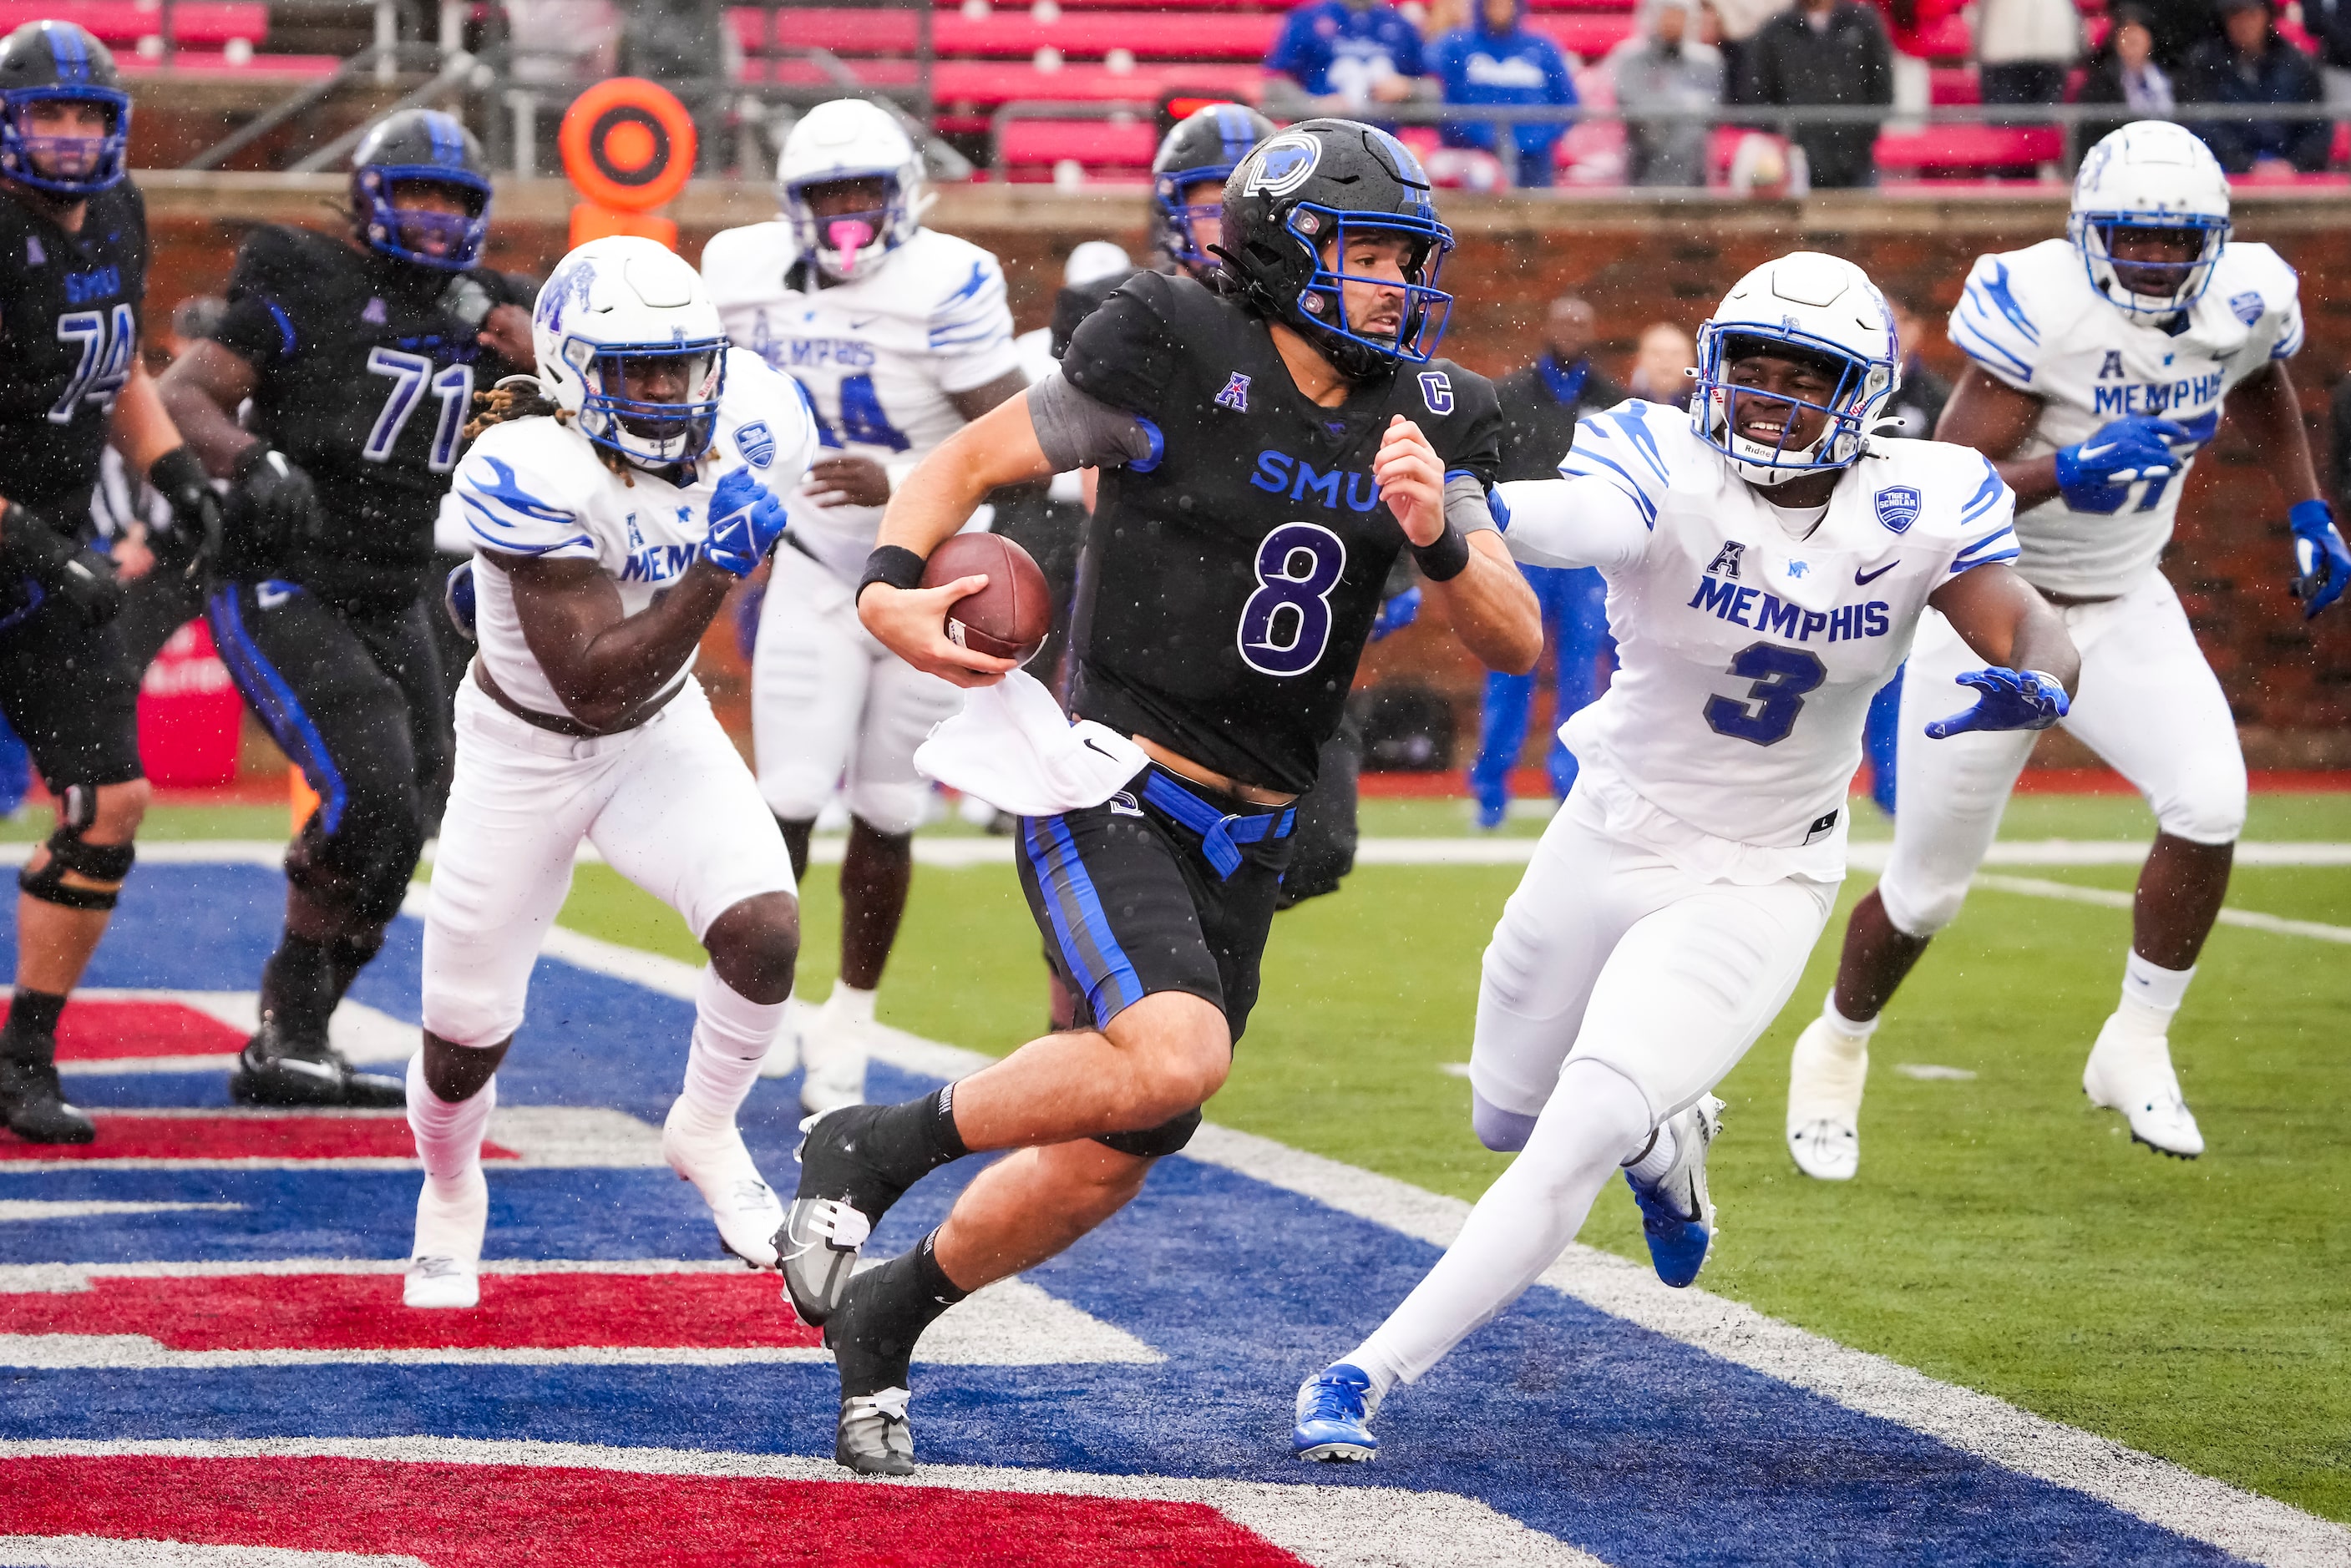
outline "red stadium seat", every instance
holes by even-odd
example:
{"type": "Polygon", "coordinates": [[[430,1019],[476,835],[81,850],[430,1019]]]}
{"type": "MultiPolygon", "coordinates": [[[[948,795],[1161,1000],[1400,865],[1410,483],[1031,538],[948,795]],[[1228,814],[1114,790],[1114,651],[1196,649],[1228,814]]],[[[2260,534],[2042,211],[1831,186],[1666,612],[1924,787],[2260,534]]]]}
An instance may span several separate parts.
{"type": "Polygon", "coordinates": [[[344,63],[338,56],[251,53],[234,58],[220,51],[177,49],[169,66],[160,59],[147,59],[129,51],[118,56],[118,65],[126,76],[216,74],[244,78],[320,78],[333,75],[344,63]]]}
{"type": "Polygon", "coordinates": [[[1980,86],[1976,70],[1970,67],[1938,67],[1930,68],[1930,103],[1938,107],[1975,105],[1981,103],[1980,86]]]}
{"type": "Polygon", "coordinates": [[[1999,168],[2036,165],[2059,160],[2064,154],[2064,133],[2054,127],[2015,127],[1980,125],[1945,125],[1916,131],[1882,133],[1876,141],[1876,161],[1883,173],[1928,178],[1981,174],[1999,168]]]}
{"type": "MultiPolygon", "coordinates": [[[[140,39],[160,34],[161,9],[129,0],[68,0],[61,5],[46,0],[0,0],[0,32],[11,31],[26,22],[47,19],[76,22],[110,47],[136,46],[140,39]]],[[[233,40],[257,46],[267,34],[267,9],[263,4],[199,2],[174,5],[172,22],[175,43],[185,46],[218,47],[233,40]]]]}
{"type": "Polygon", "coordinates": [[[1630,13],[1585,13],[1547,12],[1529,18],[1531,28],[1549,37],[1562,48],[1589,62],[1600,59],[1634,31],[1630,13]]]}
{"type": "MultiPolygon", "coordinates": [[[[1170,15],[1153,12],[1091,11],[1065,13],[1050,22],[1035,20],[1027,10],[1004,9],[977,19],[943,12],[933,22],[933,48],[938,57],[1031,57],[1041,48],[1058,48],[1065,57],[1099,58],[1121,47],[1141,57],[1259,62],[1270,50],[1282,21],[1278,15],[1170,15]]],[[[778,43],[784,47],[820,47],[841,53],[911,54],[917,46],[915,18],[910,12],[797,6],[778,14],[778,43]]]]}
{"type": "MultiPolygon", "coordinates": [[[[1166,90],[1195,89],[1254,102],[1263,76],[1258,66],[1158,64],[1118,73],[1102,65],[1071,65],[1051,72],[993,62],[942,60],[934,67],[934,94],[944,114],[968,112],[956,105],[987,110],[1012,101],[1151,104],[1166,90]]],[[[829,79],[810,63],[786,60],[771,70],[767,61],[747,61],[747,80],[774,79],[793,86],[825,86],[829,79]]],[[[872,86],[911,86],[916,70],[911,60],[860,61],[857,69],[872,86]]]]}

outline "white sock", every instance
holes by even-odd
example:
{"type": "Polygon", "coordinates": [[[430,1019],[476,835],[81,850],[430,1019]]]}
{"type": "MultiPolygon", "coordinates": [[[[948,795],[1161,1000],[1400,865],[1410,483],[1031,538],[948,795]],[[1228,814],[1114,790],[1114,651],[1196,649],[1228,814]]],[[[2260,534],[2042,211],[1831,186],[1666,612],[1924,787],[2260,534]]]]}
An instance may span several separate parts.
{"type": "Polygon", "coordinates": [[[713,965],[704,970],[697,987],[696,1015],[681,1099],[687,1119],[701,1130],[715,1131],[734,1127],[736,1113],[748,1094],[781,1021],[785,1004],[761,1004],[744,997],[725,983],[713,965]]]}
{"type": "Polygon", "coordinates": [[[2181,1004],[2196,968],[2178,971],[2161,968],[2133,951],[2127,955],[2118,1015],[2146,1032],[2164,1035],[2181,1004]]]}
{"type": "Polygon", "coordinates": [[[860,1023],[870,1023],[874,1020],[877,991],[860,990],[838,980],[823,1007],[827,1020],[860,1023]]]}
{"type": "Polygon", "coordinates": [[[1514,1302],[1573,1240],[1602,1187],[1647,1136],[1651,1113],[1644,1096],[1627,1079],[1595,1063],[1570,1061],[1525,1149],[1479,1201],[1459,1235],[1426,1277],[1361,1346],[1340,1359],[1365,1370],[1382,1393],[1381,1376],[1414,1382],[1465,1337],[1514,1302]]]}
{"type": "Polygon", "coordinates": [[[1622,1167],[1634,1179],[1646,1185],[1652,1185],[1663,1178],[1671,1168],[1677,1150],[1677,1143],[1669,1125],[1660,1124],[1655,1130],[1654,1137],[1647,1147],[1637,1158],[1625,1161],[1622,1167]]]}
{"type": "Polygon", "coordinates": [[[454,1202],[469,1188],[480,1170],[480,1149],[496,1097],[495,1075],[471,1098],[455,1103],[442,1099],[425,1081],[422,1052],[408,1063],[406,1076],[407,1116],[430,1189],[442,1202],[454,1202]]]}
{"type": "Polygon", "coordinates": [[[1883,1014],[1865,1021],[1854,1021],[1843,1015],[1836,1006],[1834,991],[1833,987],[1824,1001],[1823,1016],[1832,1032],[1849,1040],[1866,1042],[1878,1026],[1883,1014]]]}

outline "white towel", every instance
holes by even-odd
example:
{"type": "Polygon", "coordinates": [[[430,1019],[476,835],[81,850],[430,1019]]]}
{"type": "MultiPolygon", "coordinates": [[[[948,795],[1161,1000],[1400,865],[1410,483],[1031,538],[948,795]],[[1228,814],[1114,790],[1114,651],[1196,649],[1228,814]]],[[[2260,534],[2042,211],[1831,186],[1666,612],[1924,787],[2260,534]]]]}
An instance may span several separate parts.
{"type": "Polygon", "coordinates": [[[1045,685],[1017,670],[997,685],[967,691],[962,711],[935,727],[914,755],[914,764],[925,774],[1017,816],[1049,815],[1101,805],[1146,766],[1149,759],[1131,739],[1092,720],[1071,723],[1045,685]]]}

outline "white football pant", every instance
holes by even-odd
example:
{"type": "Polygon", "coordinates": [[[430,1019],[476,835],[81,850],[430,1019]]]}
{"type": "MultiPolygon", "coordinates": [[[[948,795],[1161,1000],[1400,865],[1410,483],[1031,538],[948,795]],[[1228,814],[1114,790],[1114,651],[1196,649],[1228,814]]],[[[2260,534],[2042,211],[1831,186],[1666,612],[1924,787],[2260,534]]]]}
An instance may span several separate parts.
{"type": "MultiPolygon", "coordinates": [[[[2233,843],[2246,820],[2247,776],[2229,705],[2168,580],[2155,571],[2120,598],[2060,609],[2083,663],[2064,726],[2147,797],[2162,832],[2207,846],[2233,843]]],[[[1932,937],[1954,919],[2037,738],[2034,732],[1969,732],[1940,741],[1926,738],[1925,724],[1972,706],[1976,693],[1956,684],[1956,676],[1984,665],[1942,616],[1929,609],[1921,619],[1903,683],[1896,768],[1898,804],[1891,858],[1878,887],[1886,913],[1896,928],[1914,937],[1932,937]]]]}
{"type": "Polygon", "coordinates": [[[914,766],[913,754],[933,727],[960,710],[962,698],[956,686],[903,662],[870,635],[857,618],[852,587],[785,541],[774,553],[753,661],[753,720],[759,789],[774,815],[797,822],[814,819],[839,786],[852,815],[884,835],[911,834],[926,817],[932,785],[914,766]]]}

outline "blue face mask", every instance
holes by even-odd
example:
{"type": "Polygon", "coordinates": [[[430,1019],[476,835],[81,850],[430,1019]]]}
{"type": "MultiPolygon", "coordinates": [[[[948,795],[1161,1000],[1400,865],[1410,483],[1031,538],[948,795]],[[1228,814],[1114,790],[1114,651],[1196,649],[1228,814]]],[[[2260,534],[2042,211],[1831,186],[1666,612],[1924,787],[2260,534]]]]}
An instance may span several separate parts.
{"type": "Polygon", "coordinates": [[[44,86],[0,93],[0,174],[25,185],[57,194],[86,196],[109,189],[124,178],[131,106],[129,96],[116,89],[99,87],[44,86]],[[92,104],[107,112],[109,130],[100,137],[42,135],[33,128],[33,110],[37,104],[60,102],[92,104]]]}

